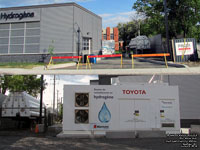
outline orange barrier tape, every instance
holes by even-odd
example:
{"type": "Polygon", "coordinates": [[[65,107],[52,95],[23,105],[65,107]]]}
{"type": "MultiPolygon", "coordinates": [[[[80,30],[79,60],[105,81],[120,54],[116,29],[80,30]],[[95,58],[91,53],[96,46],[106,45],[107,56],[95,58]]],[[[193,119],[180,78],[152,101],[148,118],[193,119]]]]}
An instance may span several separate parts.
{"type": "Polygon", "coordinates": [[[82,56],[56,56],[52,57],[52,59],[73,59],[82,58],[82,56]]]}
{"type": "Polygon", "coordinates": [[[123,55],[121,54],[115,54],[113,55],[92,55],[87,57],[90,58],[96,58],[109,57],[121,57],[123,55]]]}
{"type": "Polygon", "coordinates": [[[162,53],[158,54],[133,54],[133,57],[153,57],[166,56],[170,56],[170,54],[168,53],[162,53]]]}

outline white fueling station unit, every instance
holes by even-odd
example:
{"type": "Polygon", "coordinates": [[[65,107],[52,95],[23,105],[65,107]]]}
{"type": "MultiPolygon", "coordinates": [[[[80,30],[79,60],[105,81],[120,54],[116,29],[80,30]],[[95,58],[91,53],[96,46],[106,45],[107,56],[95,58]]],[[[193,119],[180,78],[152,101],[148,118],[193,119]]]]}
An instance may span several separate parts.
{"type": "Polygon", "coordinates": [[[166,133],[180,133],[180,121],[179,98],[178,86],[170,86],[167,84],[135,84],[131,85],[64,85],[64,101],[63,130],[63,134],[72,134],[88,132],[87,133],[106,135],[106,132],[125,131],[166,131],[166,133]]]}

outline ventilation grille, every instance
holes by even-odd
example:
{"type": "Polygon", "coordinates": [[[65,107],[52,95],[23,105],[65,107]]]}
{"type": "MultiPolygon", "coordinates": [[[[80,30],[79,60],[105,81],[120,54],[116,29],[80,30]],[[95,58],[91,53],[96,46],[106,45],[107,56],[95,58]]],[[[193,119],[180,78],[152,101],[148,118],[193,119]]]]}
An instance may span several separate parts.
{"type": "Polygon", "coordinates": [[[75,107],[88,107],[89,105],[89,93],[76,93],[75,96],[75,107]]]}
{"type": "Polygon", "coordinates": [[[76,108],[75,113],[75,123],[77,124],[81,124],[79,123],[84,124],[90,123],[89,122],[89,110],[77,110],[76,108]]]}

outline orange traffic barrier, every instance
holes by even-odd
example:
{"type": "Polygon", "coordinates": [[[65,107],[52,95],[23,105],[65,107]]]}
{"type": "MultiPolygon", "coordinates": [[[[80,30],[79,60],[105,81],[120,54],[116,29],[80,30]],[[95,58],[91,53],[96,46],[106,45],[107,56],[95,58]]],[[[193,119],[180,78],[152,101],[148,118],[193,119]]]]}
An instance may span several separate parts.
{"type": "Polygon", "coordinates": [[[78,70],[81,60],[82,56],[52,56],[47,67],[48,69],[48,65],[49,67],[52,63],[53,65],[53,60],[56,59],[78,59],[78,63],[77,68],[78,70]]]}
{"type": "Polygon", "coordinates": [[[110,57],[121,57],[123,55],[121,54],[114,54],[112,55],[91,55],[87,57],[90,58],[97,58],[110,57]]]}
{"type": "Polygon", "coordinates": [[[82,56],[53,56],[52,59],[77,59],[82,58],[82,56]]]}
{"type": "Polygon", "coordinates": [[[168,53],[160,53],[158,54],[134,54],[131,56],[136,57],[159,57],[166,56],[170,56],[170,54],[168,53]]]}

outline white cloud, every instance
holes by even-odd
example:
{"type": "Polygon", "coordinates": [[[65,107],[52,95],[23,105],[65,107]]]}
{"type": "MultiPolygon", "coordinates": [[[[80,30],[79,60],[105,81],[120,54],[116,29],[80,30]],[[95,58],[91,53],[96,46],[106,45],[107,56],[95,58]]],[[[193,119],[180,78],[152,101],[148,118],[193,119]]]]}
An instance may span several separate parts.
{"type": "Polygon", "coordinates": [[[133,17],[136,16],[136,11],[131,11],[127,12],[123,12],[111,14],[100,14],[101,18],[102,16],[103,28],[109,27],[113,27],[117,26],[118,23],[125,23],[132,20],[133,17]]]}
{"type": "Polygon", "coordinates": [[[102,18],[106,17],[110,17],[114,15],[112,14],[100,14],[99,16],[103,17],[102,18]]]}

